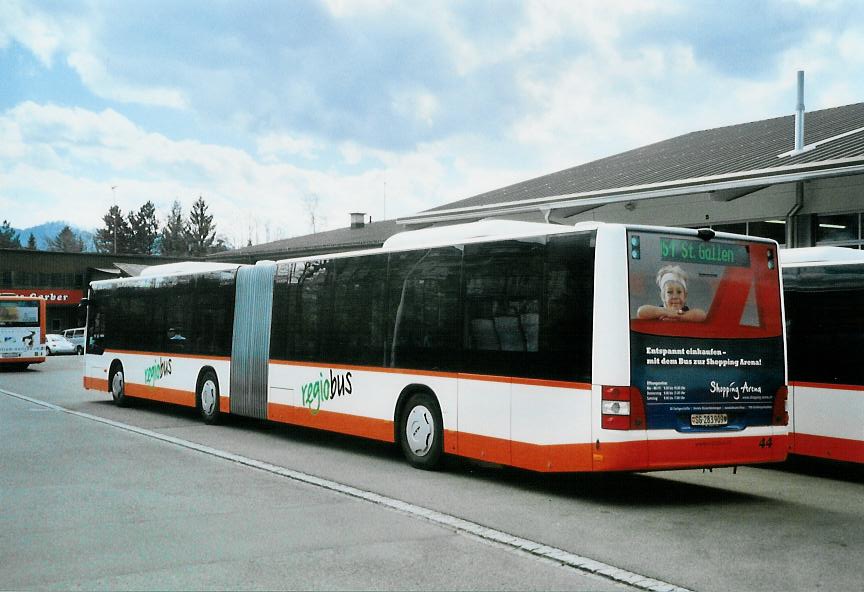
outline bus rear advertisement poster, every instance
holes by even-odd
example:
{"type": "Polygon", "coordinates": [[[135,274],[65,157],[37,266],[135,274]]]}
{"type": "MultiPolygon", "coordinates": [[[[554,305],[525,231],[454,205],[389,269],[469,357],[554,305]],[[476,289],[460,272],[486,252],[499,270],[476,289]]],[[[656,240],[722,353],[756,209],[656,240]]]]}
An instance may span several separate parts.
{"type": "Polygon", "coordinates": [[[644,394],[647,428],[673,429],[683,432],[721,428],[730,431],[741,430],[748,426],[772,424],[775,399],[785,384],[785,377],[776,252],[767,245],[681,239],[647,232],[629,234],[630,253],[631,331],[631,362],[633,384],[644,394]]]}

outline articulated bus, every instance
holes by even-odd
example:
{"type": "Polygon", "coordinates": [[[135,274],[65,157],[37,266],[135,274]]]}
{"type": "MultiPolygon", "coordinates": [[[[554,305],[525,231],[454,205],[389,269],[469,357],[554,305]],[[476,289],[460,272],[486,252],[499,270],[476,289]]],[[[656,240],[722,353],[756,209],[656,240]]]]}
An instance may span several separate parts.
{"type": "Polygon", "coordinates": [[[93,282],[88,301],[88,333],[84,386],[110,393],[119,405],[134,397],[196,407],[210,424],[226,413],[339,432],[398,444],[411,465],[432,469],[447,454],[545,472],[640,470],[724,466],[785,460],[787,447],[786,376],[781,294],[776,242],[710,231],[592,223],[567,226],[494,220],[399,233],[378,249],[269,262],[253,265],[178,264],[154,267],[139,277],[93,282]]]}
{"type": "Polygon", "coordinates": [[[864,347],[864,252],[834,246],[781,250],[781,265],[783,274],[789,362],[790,394],[790,453],[851,462],[864,463],[864,368],[860,355],[864,347]]]}
{"type": "Polygon", "coordinates": [[[42,298],[0,294],[0,368],[26,369],[30,364],[45,362],[45,353],[44,344],[45,340],[46,304],[42,298]]]}

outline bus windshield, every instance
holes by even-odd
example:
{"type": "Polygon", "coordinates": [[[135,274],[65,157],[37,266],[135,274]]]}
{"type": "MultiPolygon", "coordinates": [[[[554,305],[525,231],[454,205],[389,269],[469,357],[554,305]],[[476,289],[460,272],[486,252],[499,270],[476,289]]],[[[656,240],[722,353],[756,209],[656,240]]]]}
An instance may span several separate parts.
{"type": "Polygon", "coordinates": [[[39,302],[34,300],[22,301],[0,301],[0,327],[37,327],[40,325],[39,314],[39,302]]]}
{"type": "Polygon", "coordinates": [[[785,370],[776,246],[769,243],[727,239],[708,240],[643,231],[632,231],[628,233],[631,347],[631,373],[633,384],[643,393],[648,428],[666,428],[680,431],[739,430],[752,425],[771,425],[774,399],[785,384],[785,370]]]}

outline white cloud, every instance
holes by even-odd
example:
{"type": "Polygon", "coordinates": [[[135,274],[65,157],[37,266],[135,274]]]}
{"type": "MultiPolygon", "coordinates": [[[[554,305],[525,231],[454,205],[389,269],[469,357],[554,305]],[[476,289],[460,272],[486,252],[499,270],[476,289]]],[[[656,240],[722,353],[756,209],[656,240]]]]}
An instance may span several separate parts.
{"type": "Polygon", "coordinates": [[[274,133],[270,133],[257,139],[257,151],[260,157],[267,162],[278,162],[280,157],[293,156],[299,156],[312,159],[317,158],[317,152],[319,149],[318,143],[310,137],[294,136],[286,134],[274,133]]]}
{"type": "Polygon", "coordinates": [[[64,34],[62,25],[46,15],[36,14],[30,14],[23,3],[13,0],[6,0],[0,4],[0,47],[8,44],[10,40],[15,40],[34,54],[44,66],[50,67],[55,53],[61,45],[64,34]]]}
{"type": "Polygon", "coordinates": [[[393,95],[391,100],[394,111],[409,120],[413,119],[419,123],[429,127],[433,126],[439,110],[439,100],[431,93],[423,89],[409,90],[403,89],[393,95]]]}
{"type": "Polygon", "coordinates": [[[395,0],[323,0],[323,3],[332,15],[338,18],[344,18],[383,11],[396,4],[395,0]]]}
{"type": "Polygon", "coordinates": [[[124,103],[134,103],[179,109],[185,109],[189,104],[183,92],[176,89],[160,87],[149,87],[129,83],[125,79],[113,76],[107,71],[102,61],[92,54],[73,50],[68,57],[68,63],[79,75],[83,83],[89,87],[94,94],[101,97],[124,103]]]}

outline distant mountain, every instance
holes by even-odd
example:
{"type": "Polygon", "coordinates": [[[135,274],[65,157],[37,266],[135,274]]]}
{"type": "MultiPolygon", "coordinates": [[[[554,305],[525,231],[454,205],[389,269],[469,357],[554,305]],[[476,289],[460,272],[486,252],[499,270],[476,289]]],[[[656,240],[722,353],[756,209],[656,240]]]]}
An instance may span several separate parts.
{"type": "Polygon", "coordinates": [[[29,236],[32,232],[36,240],[38,250],[48,250],[48,241],[55,238],[67,224],[73,231],[81,237],[84,242],[84,249],[88,252],[94,252],[95,248],[93,240],[94,236],[94,231],[85,230],[63,221],[51,221],[32,227],[21,229],[14,229],[19,233],[21,245],[26,248],[29,236]]]}

